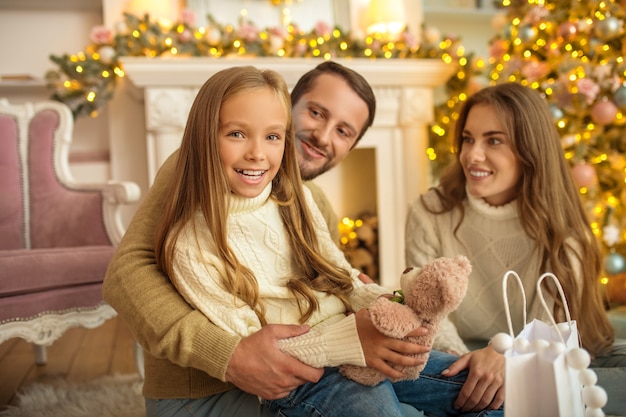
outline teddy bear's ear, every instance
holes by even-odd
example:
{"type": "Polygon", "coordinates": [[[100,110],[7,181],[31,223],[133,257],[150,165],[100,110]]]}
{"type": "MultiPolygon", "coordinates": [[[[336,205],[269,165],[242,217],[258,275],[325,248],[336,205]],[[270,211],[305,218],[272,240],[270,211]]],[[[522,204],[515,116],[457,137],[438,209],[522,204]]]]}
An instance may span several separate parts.
{"type": "Polygon", "coordinates": [[[472,271],[472,267],[471,263],[467,257],[463,255],[458,255],[455,259],[458,266],[465,271],[465,273],[469,275],[472,271]]]}

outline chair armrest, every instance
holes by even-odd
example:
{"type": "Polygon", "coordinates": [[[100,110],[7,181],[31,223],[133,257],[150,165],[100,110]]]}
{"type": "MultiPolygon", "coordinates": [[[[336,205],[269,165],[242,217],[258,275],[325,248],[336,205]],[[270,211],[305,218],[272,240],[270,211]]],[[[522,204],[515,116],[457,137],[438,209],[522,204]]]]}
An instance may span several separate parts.
{"type": "Polygon", "coordinates": [[[102,195],[102,216],[106,231],[109,238],[114,246],[118,245],[125,232],[125,227],[122,220],[121,206],[139,201],[141,194],[141,189],[137,183],[126,181],[120,181],[110,180],[105,183],[90,183],[76,182],[72,179],[65,179],[65,185],[70,189],[76,191],[89,191],[100,192],[102,195]]]}
{"type": "Polygon", "coordinates": [[[121,240],[125,232],[125,227],[122,221],[121,214],[121,205],[137,202],[141,194],[141,189],[136,183],[125,181],[108,181],[103,191],[103,214],[105,226],[108,234],[114,246],[117,246],[121,240]]]}

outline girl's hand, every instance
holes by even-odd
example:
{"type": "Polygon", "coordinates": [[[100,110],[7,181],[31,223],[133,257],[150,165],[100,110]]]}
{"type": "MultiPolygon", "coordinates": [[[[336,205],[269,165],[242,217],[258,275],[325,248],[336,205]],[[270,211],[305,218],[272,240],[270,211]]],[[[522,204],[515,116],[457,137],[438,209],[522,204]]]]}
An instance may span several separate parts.
{"type": "Polygon", "coordinates": [[[464,369],[468,369],[469,373],[467,378],[455,403],[456,407],[463,411],[478,411],[484,409],[498,409],[503,405],[504,399],[504,378],[505,360],[503,355],[496,352],[490,345],[485,348],[470,352],[464,355],[450,366],[442,375],[451,377],[456,375],[464,369]]]}
{"type": "MultiPolygon", "coordinates": [[[[388,337],[379,332],[372,323],[369,313],[367,309],[363,309],[356,313],[356,324],[359,337],[367,365],[380,371],[391,378],[398,378],[402,377],[402,373],[392,368],[390,364],[409,366],[415,366],[425,363],[424,359],[406,356],[429,352],[430,348],[414,344],[409,342],[388,337]]],[[[422,326],[409,333],[409,336],[422,336],[427,334],[428,330],[422,326]]]]}

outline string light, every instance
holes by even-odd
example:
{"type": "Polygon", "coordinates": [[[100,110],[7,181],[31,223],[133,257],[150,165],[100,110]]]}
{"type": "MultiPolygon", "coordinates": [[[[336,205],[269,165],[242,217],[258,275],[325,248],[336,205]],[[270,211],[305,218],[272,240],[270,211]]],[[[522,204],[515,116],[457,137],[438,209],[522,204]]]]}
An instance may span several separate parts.
{"type": "Polygon", "coordinates": [[[208,15],[209,24],[205,27],[196,27],[183,20],[171,23],[164,20],[153,20],[147,15],[140,17],[125,13],[123,24],[117,25],[115,33],[110,33],[109,39],[95,41],[79,54],[51,55],[51,60],[59,67],[46,75],[48,85],[54,89],[53,98],[67,104],[76,117],[85,115],[94,116],[113,96],[117,79],[123,77],[124,73],[118,58],[123,56],[168,57],[206,56],[216,58],[236,55],[289,58],[298,57],[318,57],[326,60],[345,57],[379,59],[443,59],[454,66],[463,54],[462,48],[455,50],[459,42],[452,39],[428,41],[424,39],[419,42],[408,31],[402,32],[392,44],[375,39],[386,39],[380,34],[375,33],[363,39],[356,38],[350,33],[319,23],[312,31],[304,32],[291,22],[278,30],[274,28],[258,29],[247,18],[247,12],[243,10],[239,27],[221,24],[208,15]]]}
{"type": "Polygon", "coordinates": [[[505,81],[519,82],[540,92],[549,103],[555,125],[561,135],[564,155],[569,162],[593,231],[605,252],[605,272],[604,283],[610,283],[615,274],[625,274],[623,257],[626,253],[626,127],[624,115],[626,111],[626,68],[623,55],[626,50],[626,11],[619,1],[581,2],[573,9],[569,0],[540,1],[528,0],[524,1],[502,1],[500,7],[506,14],[508,22],[497,36],[490,41],[490,57],[487,65],[461,65],[458,74],[450,78],[446,85],[449,98],[435,108],[435,121],[430,130],[429,157],[432,161],[432,171],[435,179],[454,157],[452,143],[452,131],[462,103],[461,96],[484,85],[491,85],[505,81]],[[608,243],[605,238],[606,225],[619,229],[617,241],[608,243]]]}

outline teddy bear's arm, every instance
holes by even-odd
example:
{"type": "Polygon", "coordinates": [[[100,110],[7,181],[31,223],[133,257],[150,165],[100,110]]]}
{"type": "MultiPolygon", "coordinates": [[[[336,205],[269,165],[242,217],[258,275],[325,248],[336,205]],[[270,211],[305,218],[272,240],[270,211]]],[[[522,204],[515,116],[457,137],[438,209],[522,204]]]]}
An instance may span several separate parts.
{"type": "Polygon", "coordinates": [[[409,333],[421,325],[421,322],[412,309],[405,305],[391,301],[385,298],[380,298],[369,308],[370,316],[375,327],[382,333],[387,336],[398,339],[402,339],[409,333]]]}

